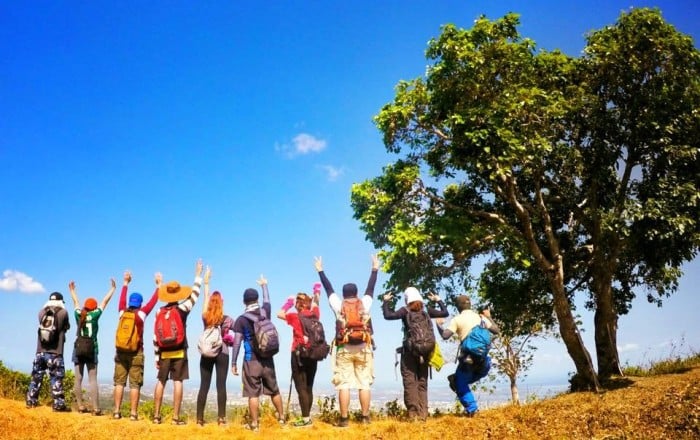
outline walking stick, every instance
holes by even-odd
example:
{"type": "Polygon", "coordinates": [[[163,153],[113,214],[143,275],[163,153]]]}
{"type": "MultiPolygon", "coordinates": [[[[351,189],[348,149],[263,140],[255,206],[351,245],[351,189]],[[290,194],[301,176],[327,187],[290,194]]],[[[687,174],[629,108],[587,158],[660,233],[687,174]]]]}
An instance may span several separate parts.
{"type": "Polygon", "coordinates": [[[285,417],[285,421],[289,420],[289,411],[291,399],[292,388],[293,376],[293,372],[292,375],[290,378],[290,384],[287,402],[286,409],[285,417]]]}

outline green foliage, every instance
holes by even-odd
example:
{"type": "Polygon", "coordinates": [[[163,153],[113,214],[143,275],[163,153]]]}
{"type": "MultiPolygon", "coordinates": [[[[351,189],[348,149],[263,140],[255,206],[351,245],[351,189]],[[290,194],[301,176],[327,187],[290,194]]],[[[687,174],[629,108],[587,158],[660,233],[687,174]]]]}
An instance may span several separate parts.
{"type": "MultiPolygon", "coordinates": [[[[31,375],[12,370],[8,368],[0,360],[0,397],[9,399],[25,401],[27,392],[31,381],[31,375]]],[[[43,378],[39,396],[39,405],[50,405],[54,402],[51,393],[50,380],[47,373],[43,378]]],[[[72,370],[66,370],[63,381],[63,385],[66,404],[70,406],[73,400],[72,390],[73,390],[75,379],[72,370]]]]}
{"type": "Polygon", "coordinates": [[[668,356],[657,359],[647,361],[641,365],[625,365],[622,372],[627,376],[640,377],[653,376],[667,374],[675,374],[685,372],[692,368],[700,366],[700,353],[693,349],[685,346],[685,340],[683,336],[679,342],[671,344],[668,356]]]}
{"type": "Polygon", "coordinates": [[[387,287],[398,290],[414,284],[424,290],[461,293],[472,278],[468,270],[475,257],[486,257],[494,264],[481,279],[480,292],[502,302],[504,323],[520,318],[518,327],[506,329],[514,337],[535,328],[551,329],[551,309],[555,311],[562,337],[585,386],[598,387],[589,354],[580,340],[572,301],[577,294],[589,296],[587,306],[596,310],[596,350],[603,375],[615,369],[615,334],[618,315],[627,313],[638,286],[647,286],[651,302],[675,292],[682,264],[695,256],[700,246],[697,182],[700,139],[700,54],[689,39],[664,21],[658,10],[638,8],[622,14],[616,24],[591,33],[583,57],[574,59],[561,53],[536,50],[534,42],[518,34],[519,17],[513,13],[493,21],[480,17],[469,30],[448,25],[428,45],[426,55],[430,63],[425,76],[397,84],[395,97],[374,117],[388,151],[401,156],[380,175],[352,187],[351,204],[366,236],[379,250],[389,277],[387,287]]]}
{"type": "Polygon", "coordinates": [[[336,407],[336,398],[334,394],[330,396],[325,396],[317,398],[317,404],[319,408],[319,419],[324,422],[329,423],[335,423],[338,419],[340,415],[339,411],[336,407]]]}

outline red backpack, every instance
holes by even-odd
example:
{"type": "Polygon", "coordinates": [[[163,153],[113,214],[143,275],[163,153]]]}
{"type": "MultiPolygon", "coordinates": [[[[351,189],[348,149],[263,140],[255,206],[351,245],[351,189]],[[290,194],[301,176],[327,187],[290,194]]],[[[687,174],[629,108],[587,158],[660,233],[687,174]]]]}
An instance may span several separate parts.
{"type": "Polygon", "coordinates": [[[185,332],[182,317],[177,305],[162,306],[156,316],[154,330],[156,342],[159,348],[168,350],[181,348],[185,340],[185,332]]]}

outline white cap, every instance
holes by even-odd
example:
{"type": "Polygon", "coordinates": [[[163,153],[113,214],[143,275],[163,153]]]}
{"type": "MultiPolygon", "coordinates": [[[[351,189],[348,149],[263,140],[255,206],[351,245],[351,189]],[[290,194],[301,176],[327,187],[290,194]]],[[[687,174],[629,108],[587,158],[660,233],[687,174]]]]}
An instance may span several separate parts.
{"type": "Polygon", "coordinates": [[[419,301],[423,304],[423,299],[421,294],[417,288],[413,287],[409,287],[404,291],[404,295],[405,299],[407,305],[408,304],[415,301],[419,301]]]}

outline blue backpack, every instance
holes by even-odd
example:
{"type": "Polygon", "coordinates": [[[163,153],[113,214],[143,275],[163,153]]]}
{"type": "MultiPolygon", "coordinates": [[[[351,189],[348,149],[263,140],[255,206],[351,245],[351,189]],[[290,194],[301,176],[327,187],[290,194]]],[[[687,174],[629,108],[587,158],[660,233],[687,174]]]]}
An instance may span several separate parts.
{"type": "Polygon", "coordinates": [[[487,329],[484,321],[482,320],[480,324],[474,327],[460,345],[462,356],[471,355],[472,360],[478,363],[485,359],[491,347],[491,332],[487,329]]]}

